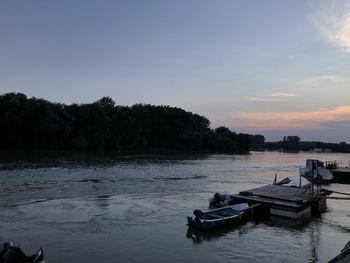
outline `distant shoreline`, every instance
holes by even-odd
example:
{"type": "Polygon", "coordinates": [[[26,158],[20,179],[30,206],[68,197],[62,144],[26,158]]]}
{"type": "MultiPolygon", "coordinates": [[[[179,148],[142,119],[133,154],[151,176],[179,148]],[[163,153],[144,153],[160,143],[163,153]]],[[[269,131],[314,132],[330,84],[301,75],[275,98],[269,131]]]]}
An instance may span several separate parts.
{"type": "Polygon", "coordinates": [[[350,145],[344,142],[336,143],[327,143],[315,141],[301,141],[298,136],[285,136],[280,142],[265,142],[265,137],[259,134],[253,135],[245,133],[237,133],[223,126],[214,129],[210,128],[210,122],[206,117],[175,107],[144,104],[137,104],[130,107],[117,105],[110,97],[104,97],[94,103],[65,105],[33,97],[29,98],[21,93],[7,93],[0,96],[0,149],[20,151],[53,151],[112,152],[116,153],[135,152],[167,152],[224,153],[246,154],[251,150],[274,150],[299,151],[324,151],[344,153],[350,152],[350,145]]]}

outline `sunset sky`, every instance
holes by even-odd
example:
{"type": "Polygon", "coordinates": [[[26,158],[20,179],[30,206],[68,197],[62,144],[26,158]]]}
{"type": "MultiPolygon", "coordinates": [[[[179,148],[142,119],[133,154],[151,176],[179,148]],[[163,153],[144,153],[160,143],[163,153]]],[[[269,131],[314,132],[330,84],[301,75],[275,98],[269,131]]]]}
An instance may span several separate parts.
{"type": "Polygon", "coordinates": [[[262,0],[249,1],[227,0],[146,0],[103,1],[79,0],[12,0],[0,2],[0,93],[19,92],[56,102],[69,103],[82,103],[93,102],[104,96],[111,96],[119,105],[132,105],[136,103],[177,106],[210,118],[212,128],[224,125],[235,131],[264,134],[268,141],[279,140],[285,135],[298,135],[303,140],[319,140],[331,142],[350,141],[350,1],[262,0]]]}

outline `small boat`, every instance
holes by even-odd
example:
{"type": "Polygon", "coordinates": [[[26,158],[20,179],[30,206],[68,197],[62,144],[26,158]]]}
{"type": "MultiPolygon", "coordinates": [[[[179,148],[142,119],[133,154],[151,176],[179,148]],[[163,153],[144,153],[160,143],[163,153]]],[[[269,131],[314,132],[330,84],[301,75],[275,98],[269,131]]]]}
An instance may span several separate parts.
{"type": "Polygon", "coordinates": [[[251,210],[258,205],[251,206],[247,203],[241,203],[211,210],[208,210],[204,212],[198,209],[194,210],[193,214],[196,216],[187,216],[188,225],[194,227],[207,230],[221,227],[231,225],[237,224],[243,221],[243,220],[250,210],[251,210]]]}
{"type": "Polygon", "coordinates": [[[300,168],[299,170],[299,174],[309,180],[319,180],[323,183],[329,184],[333,179],[333,176],[329,169],[327,169],[322,161],[314,159],[308,159],[307,158],[305,167],[300,168]]]}
{"type": "Polygon", "coordinates": [[[341,251],[340,254],[335,257],[329,261],[327,262],[330,263],[345,263],[350,261],[350,240],[344,247],[341,251]]]}
{"type": "Polygon", "coordinates": [[[0,263],[36,263],[43,262],[43,251],[41,247],[34,255],[30,256],[26,256],[23,252],[19,246],[15,246],[12,242],[7,242],[0,246],[0,263]]]}

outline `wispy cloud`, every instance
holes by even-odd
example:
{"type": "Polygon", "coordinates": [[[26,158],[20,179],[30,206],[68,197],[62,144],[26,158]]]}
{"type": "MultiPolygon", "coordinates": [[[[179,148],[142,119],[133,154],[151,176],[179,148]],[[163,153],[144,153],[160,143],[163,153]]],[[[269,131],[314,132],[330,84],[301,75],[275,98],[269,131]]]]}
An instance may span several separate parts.
{"type": "Polygon", "coordinates": [[[342,84],[349,81],[349,78],[344,76],[336,75],[319,75],[321,76],[317,76],[305,79],[299,82],[299,86],[300,85],[304,87],[311,87],[309,88],[318,87],[322,87],[326,86],[330,87],[334,87],[334,85],[337,85],[342,84]]]}
{"type": "Polygon", "coordinates": [[[241,126],[247,129],[251,129],[264,131],[279,130],[288,130],[303,129],[303,130],[319,128],[331,128],[330,123],[342,121],[350,121],[350,105],[341,106],[332,108],[323,108],[318,110],[305,112],[238,112],[234,114],[233,118],[241,123],[241,126]]]}
{"type": "Polygon", "coordinates": [[[330,41],[337,46],[342,47],[348,52],[350,52],[350,6],[349,1],[328,1],[321,12],[318,13],[314,18],[315,23],[318,28],[327,38],[330,41]]]}
{"type": "Polygon", "coordinates": [[[271,102],[278,102],[285,101],[290,98],[296,96],[296,94],[291,93],[273,92],[269,92],[267,93],[251,97],[248,97],[248,99],[252,101],[271,102]]]}

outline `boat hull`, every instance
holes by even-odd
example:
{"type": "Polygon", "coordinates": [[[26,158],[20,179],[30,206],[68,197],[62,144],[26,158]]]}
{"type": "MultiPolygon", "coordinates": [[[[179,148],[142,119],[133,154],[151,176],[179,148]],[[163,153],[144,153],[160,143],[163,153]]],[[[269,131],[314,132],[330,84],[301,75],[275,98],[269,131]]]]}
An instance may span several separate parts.
{"type": "Polygon", "coordinates": [[[187,221],[189,226],[197,228],[206,230],[215,229],[222,227],[234,225],[238,224],[244,220],[248,214],[249,211],[251,210],[248,203],[243,203],[210,210],[206,212],[201,212],[200,216],[196,213],[197,210],[194,211],[195,217],[191,216],[187,216],[187,221]]]}
{"type": "Polygon", "coordinates": [[[197,222],[196,219],[195,219],[191,217],[187,217],[188,223],[189,226],[201,229],[208,230],[215,229],[227,226],[237,225],[243,221],[244,216],[242,215],[240,216],[236,216],[236,217],[224,220],[222,220],[215,222],[206,221],[202,222],[197,222]]]}

